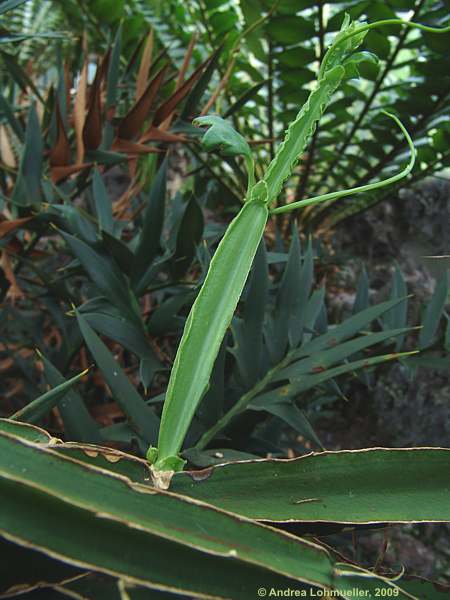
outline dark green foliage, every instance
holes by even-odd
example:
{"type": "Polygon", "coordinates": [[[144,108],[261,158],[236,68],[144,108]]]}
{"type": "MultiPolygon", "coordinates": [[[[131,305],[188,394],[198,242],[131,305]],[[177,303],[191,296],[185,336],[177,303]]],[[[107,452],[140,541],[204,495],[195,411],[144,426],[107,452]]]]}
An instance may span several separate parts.
{"type": "MultiPolygon", "coordinates": [[[[197,448],[203,448],[226,428],[228,436],[236,435],[236,444],[241,433],[239,422],[245,427],[248,435],[255,426],[261,427],[260,419],[253,420],[242,415],[246,410],[266,412],[282,419],[308,440],[322,446],[309,422],[307,414],[313,415],[322,398],[330,394],[337,401],[335,378],[362,368],[366,369],[396,357],[396,354],[366,353],[369,348],[378,344],[401,347],[396,340],[412,330],[405,325],[398,324],[395,318],[389,330],[368,333],[371,323],[404,305],[407,298],[396,295],[389,301],[373,307],[365,307],[340,324],[323,331],[320,322],[325,307],[324,288],[313,289],[313,247],[310,241],[302,258],[298,234],[294,232],[285,268],[275,281],[269,275],[266,252],[260,248],[248,285],[241,310],[232,323],[233,344],[229,349],[235,360],[232,370],[227,369],[223,359],[219,359],[214,376],[225,382],[225,395],[221,384],[216,390],[216,402],[210,389],[204,401],[209,406],[216,403],[222,407],[224,398],[234,400],[224,405],[222,417],[201,436],[197,448]]],[[[360,283],[360,295],[365,293],[360,283]]],[[[202,422],[202,409],[198,416],[202,422]]]]}
{"type": "MultiPolygon", "coordinates": [[[[173,203],[174,210],[166,214],[168,166],[170,144],[185,141],[168,130],[165,119],[175,119],[186,106],[197,114],[200,110],[199,102],[212,77],[219,52],[188,76],[178,92],[169,79],[179,76],[173,64],[168,64],[162,42],[155,40],[157,53],[148,74],[138,68],[143,59],[135,42],[136,56],[129,58],[124,51],[124,30],[119,27],[112,36],[113,43],[100,60],[91,87],[83,91],[83,52],[71,59],[75,47],[65,47],[66,59],[59,51],[55,85],[47,92],[38,81],[40,68],[51,69],[52,64],[35,64],[33,73],[21,67],[21,55],[4,54],[4,63],[13,75],[4,87],[0,107],[1,140],[0,159],[12,164],[0,177],[2,210],[11,210],[0,233],[4,259],[13,267],[3,275],[2,294],[23,299],[19,308],[6,307],[3,313],[6,343],[2,350],[2,359],[20,351],[12,364],[28,375],[19,395],[5,411],[20,415],[24,404],[32,419],[49,419],[54,406],[58,407],[66,437],[82,441],[117,440],[124,445],[137,441],[142,452],[157,434],[158,418],[134,387],[141,385],[146,396],[150,392],[157,376],[167,370],[153,336],[166,334],[167,315],[160,311],[181,278],[188,274],[203,233],[203,210],[191,194],[182,192],[173,203]],[[66,388],[86,366],[88,348],[110,388],[94,386],[89,378],[61,396],[57,390],[66,388]],[[97,423],[89,411],[99,403],[112,405],[110,392],[124,413],[97,423]],[[44,380],[32,373],[35,346],[43,352],[44,380]],[[144,304],[150,300],[148,289],[161,286],[169,291],[157,294],[151,314],[144,314],[144,304]],[[132,383],[121,372],[112,355],[119,350],[131,375],[132,383]],[[135,98],[135,87],[143,84],[143,76],[149,82],[142,98],[135,98]],[[18,94],[31,90],[29,104],[17,103],[18,94]],[[126,183],[124,198],[115,182],[120,176],[126,183]],[[135,163],[135,181],[130,176],[126,162],[135,163]],[[68,94],[67,84],[75,86],[77,98],[68,94]],[[42,383],[48,382],[53,390],[43,395],[42,383]],[[33,91],[43,104],[42,111],[32,99],[33,91]],[[108,172],[113,166],[116,171],[108,186],[108,172]],[[79,307],[78,320],[74,319],[73,306],[79,307]],[[107,347],[96,334],[106,337],[107,347]],[[160,116],[161,128],[157,125],[155,114],[160,116]],[[63,60],[68,61],[64,72],[63,60]]],[[[16,13],[10,22],[12,28],[28,27],[28,18],[38,8],[30,1],[30,12],[16,13]]],[[[46,72],[44,83],[53,78],[52,71],[46,72]]],[[[180,306],[169,317],[176,320],[180,306]]]]}
{"type": "MultiPolygon", "coordinates": [[[[437,35],[413,32],[396,26],[368,32],[363,51],[353,55],[347,62],[347,82],[330,106],[329,115],[319,127],[304,158],[304,167],[293,179],[296,201],[321,193],[363,184],[389,175],[403,164],[406,145],[387,120],[375,110],[380,106],[407,117],[405,124],[418,145],[419,160],[410,180],[416,181],[448,165],[448,64],[446,57],[449,34],[437,35]],[[378,63],[374,58],[373,52],[380,58],[378,63]]],[[[372,21],[392,18],[413,11],[412,21],[443,27],[448,24],[448,7],[444,1],[402,2],[327,2],[327,11],[321,2],[269,2],[265,0],[244,0],[240,3],[244,19],[235,24],[229,21],[230,38],[235,27],[243,33],[242,48],[219,109],[228,115],[239,98],[248,98],[248,103],[240,107],[240,132],[249,139],[275,138],[258,147],[261,161],[265,159],[304,100],[315,72],[318,58],[323,55],[331,37],[340,27],[347,12],[353,19],[372,21]],[[257,69],[245,56],[250,51],[260,61],[257,69]],[[265,14],[266,20],[253,31],[246,32],[246,28],[254,26],[265,14]]],[[[307,217],[308,223],[333,225],[371,206],[387,195],[385,191],[376,194],[352,198],[316,208],[307,217]]],[[[183,19],[195,18],[200,25],[206,43],[215,36],[215,15],[221,14],[219,6],[207,4],[202,10],[195,8],[191,14],[183,13],[183,19]]],[[[179,26],[169,11],[161,8],[166,18],[165,27],[177,32],[179,26]]],[[[226,51],[222,58],[224,71],[229,62],[226,51]]]]}
{"type": "MultiPolygon", "coordinates": [[[[189,123],[215,91],[220,92],[212,109],[233,120],[248,158],[248,141],[263,141],[250,147],[260,166],[271,155],[281,133],[304,100],[331,33],[340,27],[346,11],[354,18],[377,20],[414,8],[409,0],[381,2],[331,2],[328,23],[318,2],[241,0],[240,9],[223,0],[187,3],[98,0],[93,3],[0,1],[2,85],[0,100],[0,294],[0,372],[6,384],[0,415],[15,418],[2,424],[5,449],[21,437],[26,458],[21,466],[16,451],[2,457],[2,534],[15,523],[17,537],[43,532],[31,541],[41,551],[52,538],[64,559],[68,543],[79,540],[73,566],[3,539],[0,546],[7,559],[0,569],[0,594],[19,582],[27,585],[20,597],[49,600],[75,596],[98,600],[181,598],[177,594],[120,580],[139,564],[141,578],[160,577],[171,586],[180,568],[187,576],[172,589],[227,596],[231,579],[242,599],[254,595],[263,569],[241,558],[257,535],[277,537],[276,531],[237,517],[236,532],[250,526],[255,533],[241,546],[231,539],[214,555],[181,538],[189,518],[182,518],[165,538],[123,521],[130,502],[120,504],[120,523],[104,516],[112,503],[107,487],[98,486],[99,501],[88,518],[86,500],[93,500],[78,479],[94,463],[92,481],[107,477],[143,507],[143,489],[117,477],[128,477],[127,462],[140,470],[139,484],[149,485],[147,466],[133,457],[116,453],[115,446],[142,456],[157,439],[161,406],[177,343],[224,228],[245,193],[246,179],[240,158],[227,160],[229,169],[222,169],[224,135],[215,154],[205,159],[197,144],[200,132],[189,123]],[[85,120],[80,130],[74,105],[75,94],[82,94],[83,62],[89,58],[81,40],[86,30],[93,77],[81,102],[85,120]],[[78,567],[110,531],[111,542],[96,564],[78,567]],[[55,445],[55,439],[109,445],[99,457],[92,448],[55,445]],[[51,468],[57,464],[66,468],[74,497],[68,502],[65,488],[51,468]],[[183,84],[180,72],[194,28],[199,32],[183,84]],[[140,70],[150,27],[154,36],[154,50],[145,74],[140,70]],[[126,570],[110,575],[94,572],[114,560],[121,566],[126,570]],[[47,426],[51,434],[19,423],[18,419],[47,426]],[[56,32],[43,35],[36,29],[40,23],[56,32]],[[40,479],[34,466],[45,457],[40,479]],[[138,78],[145,94],[136,98],[138,78]],[[247,60],[250,51],[260,62],[247,60]]],[[[321,247],[313,234],[300,240],[296,226],[273,229],[259,248],[242,300],[220,349],[211,380],[185,441],[184,457],[195,467],[242,460],[324,449],[320,418],[340,414],[343,397],[355,382],[369,387],[387,360],[399,358],[412,378],[417,366],[448,370],[450,328],[445,310],[448,292],[447,278],[443,278],[423,308],[419,323],[408,318],[408,289],[398,267],[393,275],[389,299],[377,305],[370,302],[369,277],[363,268],[352,312],[337,322],[328,312],[321,247]]],[[[405,146],[387,120],[372,111],[381,105],[399,112],[414,133],[420,154],[415,180],[448,163],[448,36],[406,33],[396,28],[369,33],[363,50],[346,60],[344,93],[333,100],[330,115],[317,130],[295,176],[293,200],[389,175],[403,165],[405,146]]],[[[378,194],[300,214],[312,233],[316,224],[334,224],[380,200],[378,194]]],[[[417,2],[415,20],[440,26],[446,23],[445,3],[417,2]]],[[[167,527],[174,515],[161,513],[166,500],[187,508],[185,499],[151,493],[145,499],[162,503],[151,515],[159,527],[167,527]]],[[[195,505],[198,516],[190,522],[203,544],[223,537],[224,529],[202,531],[207,510],[195,505]]],[[[426,581],[406,581],[411,594],[443,596],[426,581]]],[[[264,577],[275,585],[288,584],[284,561],[280,572],[271,564],[264,577]]],[[[252,553],[266,548],[255,542],[252,553]]]]}

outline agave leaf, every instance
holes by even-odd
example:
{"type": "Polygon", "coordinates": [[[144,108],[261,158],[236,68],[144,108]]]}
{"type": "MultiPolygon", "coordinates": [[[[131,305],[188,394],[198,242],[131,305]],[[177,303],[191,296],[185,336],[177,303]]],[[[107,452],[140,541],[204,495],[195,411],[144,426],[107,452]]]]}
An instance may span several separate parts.
{"type": "MultiPolygon", "coordinates": [[[[295,581],[296,587],[313,587],[348,590],[346,575],[341,575],[334,558],[319,545],[182,496],[159,492],[148,486],[133,484],[127,479],[90,465],[67,458],[50,447],[34,444],[0,432],[0,485],[2,497],[2,510],[0,514],[0,532],[11,540],[46,553],[67,563],[90,568],[144,587],[177,591],[190,596],[247,600],[259,586],[278,589],[295,581]],[[172,569],[174,556],[177,562],[177,570],[172,569]],[[67,535],[59,535],[62,527],[67,535]]],[[[358,589],[372,587],[374,578],[383,587],[395,587],[400,598],[406,598],[397,585],[362,569],[365,578],[360,579],[358,589]]],[[[434,462],[433,475],[440,474],[441,465],[434,462]]],[[[440,489],[436,484],[430,488],[435,492],[440,489]]],[[[272,480],[271,491],[278,491],[272,480]]],[[[292,508],[292,494],[288,504],[292,508]]],[[[249,481],[258,484],[252,476],[249,481]]]]}
{"type": "Polygon", "coordinates": [[[347,319],[342,323],[319,336],[306,343],[298,349],[290,353],[290,357],[295,360],[305,356],[310,356],[322,350],[335,346],[339,343],[348,339],[361,331],[366,327],[374,320],[378,318],[388,310],[405,301],[405,297],[384,302],[368,308],[347,319]]]}
{"type": "Polygon", "coordinates": [[[106,231],[112,234],[114,230],[114,221],[112,211],[112,204],[105,186],[103,179],[97,169],[94,169],[92,183],[92,192],[99,224],[99,229],[106,231]]]}
{"type": "Polygon", "coordinates": [[[173,92],[173,94],[158,107],[154,115],[152,124],[156,127],[165,121],[173,112],[189,93],[197,80],[201,77],[203,71],[210,63],[214,55],[209,58],[197,68],[185,82],[173,92]]]}
{"type": "MultiPolygon", "coordinates": [[[[134,600],[133,596],[128,592],[128,597],[122,595],[119,586],[119,579],[102,574],[89,572],[85,572],[77,577],[67,578],[59,583],[57,587],[58,591],[64,592],[64,600],[71,597],[78,598],[83,598],[83,600],[125,600],[134,600]]],[[[148,589],[143,592],[148,595],[148,589]]],[[[56,586],[51,588],[55,589],[56,586]]]]}
{"type": "MultiPolygon", "coordinates": [[[[383,324],[387,329],[391,329],[405,327],[407,320],[408,302],[406,301],[398,305],[383,315],[383,324]]],[[[406,297],[407,293],[407,287],[402,272],[397,264],[392,279],[390,299],[406,297]]],[[[396,347],[396,351],[400,350],[403,344],[404,336],[400,336],[397,340],[396,347]]]]}
{"type": "MultiPolygon", "coordinates": [[[[369,281],[368,277],[367,272],[363,265],[360,275],[358,279],[355,298],[352,310],[352,314],[356,314],[369,307],[369,281]]],[[[407,294],[403,294],[403,298],[404,296],[407,294]]]]}
{"type": "Polygon", "coordinates": [[[147,85],[152,59],[154,43],[154,30],[150,29],[143,48],[136,81],[136,92],[135,96],[137,100],[141,97],[144,92],[147,85]]]}
{"type": "Polygon", "coordinates": [[[381,332],[368,334],[340,344],[332,348],[315,353],[311,356],[300,360],[291,364],[277,373],[271,381],[279,381],[285,379],[292,381],[296,381],[306,374],[323,371],[333,366],[338,362],[342,361],[366,348],[386,341],[401,336],[405,333],[413,330],[415,328],[400,328],[381,332]]]}
{"type": "Polygon", "coordinates": [[[288,403],[284,402],[280,403],[267,405],[264,410],[278,417],[287,423],[291,427],[295,429],[299,434],[307,440],[314,442],[320,449],[324,449],[321,442],[304,412],[297,407],[294,403],[288,403]]]}
{"type": "MultiPolygon", "coordinates": [[[[0,551],[3,557],[7,557],[7,560],[2,560],[0,566],[0,597],[5,598],[21,597],[25,600],[31,600],[39,594],[39,590],[46,587],[49,600],[60,600],[48,592],[52,584],[57,584],[78,576],[83,572],[81,568],[64,564],[60,561],[56,561],[42,553],[15,544],[2,538],[0,542],[0,551]]],[[[67,600],[67,596],[63,595],[60,599],[67,600]]]]}
{"type": "Polygon", "coordinates": [[[330,585],[333,575],[332,561],[321,547],[208,507],[198,505],[177,496],[157,494],[150,488],[131,489],[123,479],[69,460],[49,449],[40,453],[37,446],[27,446],[17,438],[7,438],[0,434],[1,455],[0,476],[3,504],[0,530],[14,539],[25,540],[28,546],[44,548],[69,563],[82,560],[84,566],[94,567],[117,577],[126,576],[129,581],[139,583],[147,588],[160,587],[195,595],[203,593],[206,597],[233,598],[247,600],[253,589],[262,581],[275,586],[286,584],[286,572],[300,582],[308,575],[330,585]],[[33,503],[33,511],[22,511],[26,494],[33,503]],[[59,518],[66,520],[66,536],[56,535],[63,523],[59,518]],[[4,464],[14,451],[14,462],[8,470],[4,464]],[[118,541],[123,554],[119,561],[114,550],[118,541]],[[200,520],[209,532],[207,537],[196,525],[200,520]],[[169,556],[177,558],[177,570],[173,570],[169,556]],[[27,482],[18,469],[26,466],[27,482]],[[23,515],[20,535],[18,528],[18,515],[23,515]],[[193,568],[194,563],[206,566],[199,571],[193,568]],[[237,571],[231,582],[229,568],[237,571]],[[37,491],[32,482],[41,490],[45,480],[45,491],[37,491]],[[39,529],[32,525],[37,519],[40,525],[39,529]],[[294,559],[292,552],[293,542],[296,550],[294,559]],[[50,472],[53,484],[48,486],[50,472]],[[150,551],[153,560],[147,560],[150,551]],[[28,469],[31,460],[34,468],[28,469]],[[16,482],[10,482],[11,475],[16,482]],[[236,559],[230,563],[230,556],[236,559]]]}
{"type": "Polygon", "coordinates": [[[139,281],[152,264],[159,252],[161,243],[161,237],[164,220],[166,194],[167,176],[167,158],[161,164],[152,185],[148,198],[143,218],[143,224],[135,252],[135,258],[132,267],[131,281],[134,289],[139,289],[139,281]]]}
{"type": "Polygon", "coordinates": [[[49,444],[53,437],[46,431],[40,428],[30,424],[21,422],[17,422],[9,419],[0,418],[0,431],[18,437],[28,440],[34,443],[38,443],[49,444]]]}
{"type": "Polygon", "coordinates": [[[306,322],[306,310],[313,282],[314,272],[312,242],[310,238],[299,275],[299,283],[298,292],[296,296],[290,321],[289,332],[289,341],[291,347],[296,347],[301,341],[306,322]]]}
{"type": "Polygon", "coordinates": [[[0,56],[6,67],[7,72],[22,90],[26,94],[28,94],[28,88],[33,91],[33,92],[42,104],[45,104],[44,100],[39,90],[27,72],[19,63],[15,56],[4,51],[0,50],[0,56]]]}
{"type": "Polygon", "coordinates": [[[7,235],[11,232],[28,222],[33,218],[31,217],[21,218],[17,219],[0,221],[0,239],[7,235]]]}
{"type": "Polygon", "coordinates": [[[107,302],[100,302],[95,305],[91,300],[78,308],[90,326],[98,332],[114,340],[138,356],[141,360],[141,379],[145,388],[148,389],[152,382],[154,376],[157,371],[165,370],[161,362],[157,357],[147,338],[141,328],[137,328],[133,323],[128,320],[124,319],[116,309],[107,302]]]}
{"type": "MultiPolygon", "coordinates": [[[[288,261],[284,270],[277,296],[274,324],[275,333],[279,339],[280,349],[279,357],[284,353],[289,340],[292,342],[292,321],[298,318],[299,307],[297,302],[299,295],[304,299],[304,295],[303,290],[300,286],[301,262],[301,250],[299,236],[296,228],[293,228],[293,234],[288,256],[288,261]]],[[[309,289],[305,292],[309,296],[309,289]]]]}
{"type": "Polygon", "coordinates": [[[55,143],[50,151],[49,160],[51,167],[61,167],[69,165],[71,157],[71,153],[70,144],[66,130],[66,128],[61,110],[61,103],[57,100],[55,104],[55,117],[57,129],[57,137],[55,143]]]}
{"type": "Polygon", "coordinates": [[[167,64],[158,72],[148,84],[144,92],[121,122],[119,129],[119,138],[126,140],[130,140],[134,138],[138,135],[147,119],[149,118],[152,106],[157,94],[160,89],[167,71],[167,64]]]}
{"type": "Polygon", "coordinates": [[[253,99],[264,86],[268,84],[268,80],[263,80],[253,86],[245,92],[228,108],[224,114],[224,119],[228,118],[245,106],[248,101],[253,99]]]}
{"type": "Polygon", "coordinates": [[[204,220],[203,213],[193,194],[185,209],[177,235],[175,252],[172,259],[172,272],[174,280],[181,279],[185,274],[189,268],[196,254],[196,248],[201,240],[204,227],[204,220]]]}
{"type": "Polygon", "coordinates": [[[80,208],[68,202],[64,204],[53,204],[48,207],[48,215],[57,215],[57,219],[53,218],[52,220],[61,226],[67,228],[75,235],[88,244],[95,244],[98,240],[96,229],[90,217],[80,208]]]}
{"type": "Polygon", "coordinates": [[[60,384],[33,400],[24,407],[13,414],[10,419],[33,423],[40,420],[44,416],[53,408],[74,384],[87,374],[88,370],[84,370],[83,372],[60,384]]]}
{"type": "Polygon", "coordinates": [[[206,65],[206,67],[201,75],[193,86],[188,96],[181,112],[180,119],[184,121],[189,121],[192,116],[199,113],[200,109],[200,103],[203,95],[207,90],[223,49],[222,45],[215,50],[204,65],[206,65]]]}
{"type": "Polygon", "coordinates": [[[98,163],[107,166],[112,166],[120,164],[125,162],[128,160],[128,156],[126,154],[122,154],[118,152],[107,151],[100,149],[94,150],[87,150],[87,159],[95,163],[98,163]]]}
{"type": "Polygon", "coordinates": [[[260,458],[256,455],[255,455],[226,448],[214,449],[215,450],[200,451],[194,448],[183,451],[183,456],[188,460],[190,464],[200,468],[205,468],[212,465],[221,464],[225,461],[231,461],[255,459],[260,458]]]}
{"type": "Polygon", "coordinates": [[[42,190],[41,186],[43,163],[43,143],[39,121],[35,105],[33,104],[29,111],[25,140],[21,155],[20,165],[18,174],[11,201],[16,204],[24,206],[40,205],[42,198],[42,190]]]}
{"type": "Polygon", "coordinates": [[[242,319],[235,317],[231,325],[234,341],[231,351],[237,361],[237,367],[246,387],[250,387],[254,385],[260,376],[263,345],[263,330],[268,294],[268,286],[269,282],[266,249],[262,240],[256,254],[253,268],[249,280],[247,293],[245,301],[242,319]]]}
{"type": "Polygon", "coordinates": [[[15,134],[18,138],[20,142],[24,143],[25,139],[25,133],[21,124],[17,118],[15,117],[14,112],[8,101],[5,98],[1,92],[0,94],[0,108],[5,117],[15,134]]]}
{"type": "Polygon", "coordinates": [[[104,77],[106,76],[110,57],[110,49],[105,55],[102,61],[97,68],[95,77],[91,87],[88,108],[83,129],[83,139],[84,147],[89,151],[94,151],[98,149],[102,141],[102,126],[103,122],[102,109],[102,101],[101,90],[104,77]]]}
{"type": "Polygon", "coordinates": [[[446,321],[447,321],[446,325],[446,329],[444,346],[448,353],[449,351],[450,353],[450,317],[447,313],[446,316],[446,321]]]}
{"type": "Polygon", "coordinates": [[[97,252],[84,242],[71,235],[61,231],[61,234],[74,254],[79,260],[95,286],[102,292],[104,296],[110,299],[124,315],[137,325],[141,325],[140,310],[135,297],[129,286],[128,281],[113,259],[104,253],[97,252]]]}
{"type": "MultiPolygon", "coordinates": [[[[99,430],[99,426],[89,413],[80,395],[74,389],[70,388],[64,394],[58,404],[58,409],[64,424],[65,433],[68,439],[75,441],[98,443],[102,440],[99,430]]],[[[49,384],[54,387],[61,385],[65,382],[65,379],[55,366],[44,356],[39,355],[44,365],[44,374],[49,384]]]]}
{"type": "Polygon", "coordinates": [[[114,221],[113,228],[114,233],[112,234],[106,231],[102,231],[101,234],[102,242],[104,247],[113,258],[123,273],[128,277],[130,276],[131,269],[134,258],[134,254],[128,245],[120,239],[123,230],[124,222],[120,221],[114,221]]]}
{"type": "Polygon", "coordinates": [[[417,577],[407,577],[406,579],[402,578],[401,586],[406,592],[418,598],[422,598],[426,600],[445,600],[450,594],[450,585],[439,582],[435,582],[417,577]]]}
{"type": "Polygon", "coordinates": [[[450,449],[409,448],[405,449],[374,449],[331,451],[309,455],[292,460],[281,460],[273,459],[230,463],[212,468],[207,476],[195,478],[195,472],[177,473],[172,480],[172,490],[176,493],[190,496],[247,517],[267,521],[279,521],[297,520],[302,522],[315,521],[351,523],[421,522],[447,521],[449,517],[448,488],[448,470],[450,466],[450,449]],[[420,486],[417,478],[420,471],[420,486]]]}
{"type": "Polygon", "coordinates": [[[94,331],[80,312],[76,311],[77,319],[84,339],[94,359],[101,371],[114,397],[128,418],[131,426],[139,436],[149,443],[155,441],[159,427],[159,419],[146,405],[144,401],[132,385],[111,353],[94,331]]]}
{"type": "Polygon", "coordinates": [[[278,334],[278,329],[276,325],[276,316],[270,314],[265,317],[264,332],[264,340],[267,348],[270,365],[278,364],[282,359],[286,351],[285,341],[282,336],[278,334]]]}
{"type": "Polygon", "coordinates": [[[83,600],[185,600],[186,597],[170,592],[165,592],[158,590],[150,590],[134,584],[130,584],[127,580],[114,578],[103,574],[89,572],[75,578],[67,578],[57,586],[57,590],[66,590],[68,596],[64,595],[64,600],[69,597],[83,598],[83,600]]]}
{"type": "Polygon", "coordinates": [[[430,353],[431,354],[419,355],[413,356],[406,359],[405,364],[412,369],[416,369],[420,367],[436,370],[440,370],[446,372],[450,372],[450,362],[447,355],[444,357],[430,353]]]}
{"type": "Polygon", "coordinates": [[[371,357],[364,359],[355,361],[336,367],[324,370],[318,365],[316,374],[308,374],[303,376],[299,376],[290,383],[271,391],[262,394],[258,396],[250,403],[253,408],[259,407],[263,408],[273,403],[284,402],[299,395],[300,393],[304,392],[343,374],[350,373],[359,369],[369,368],[378,364],[393,360],[400,359],[409,355],[412,353],[394,353],[384,355],[371,357]]]}
{"type": "MultiPolygon", "coordinates": [[[[322,287],[314,291],[311,295],[306,305],[304,318],[305,330],[307,326],[313,331],[317,331],[317,322],[320,316],[321,312],[324,308],[325,288],[323,285],[322,287]]],[[[302,342],[305,343],[311,339],[313,333],[304,331],[302,342]]]]}
{"type": "Polygon", "coordinates": [[[148,333],[154,336],[160,336],[172,332],[176,332],[182,329],[186,319],[178,315],[179,311],[185,306],[189,304],[195,299],[196,293],[190,289],[173,295],[165,301],[153,311],[147,325],[147,329],[148,333]]]}
{"type": "Polygon", "coordinates": [[[448,277],[446,272],[443,277],[438,282],[431,300],[426,308],[422,323],[423,328],[422,329],[419,336],[419,348],[423,349],[431,345],[433,341],[437,331],[443,311],[447,302],[448,296],[448,277]]]}

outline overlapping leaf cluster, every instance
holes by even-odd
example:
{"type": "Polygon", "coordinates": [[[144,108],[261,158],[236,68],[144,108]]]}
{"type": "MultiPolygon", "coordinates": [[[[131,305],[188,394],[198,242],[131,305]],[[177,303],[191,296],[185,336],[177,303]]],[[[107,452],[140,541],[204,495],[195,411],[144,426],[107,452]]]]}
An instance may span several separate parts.
{"type": "MultiPolygon", "coordinates": [[[[315,542],[292,535],[277,528],[277,520],[333,520],[345,526],[348,504],[348,454],[332,453],[290,461],[265,461],[224,465],[200,477],[188,473],[176,475],[177,491],[170,494],[150,487],[148,466],[144,461],[105,447],[60,443],[41,429],[0,419],[0,485],[3,507],[0,518],[1,546],[8,558],[1,566],[0,597],[34,597],[40,589],[59,598],[78,596],[89,599],[110,598],[139,600],[176,597],[248,599],[257,589],[296,589],[310,595],[329,588],[344,598],[355,587],[371,596],[376,588],[403,599],[418,599],[432,592],[434,598],[444,598],[448,591],[444,585],[439,592],[431,582],[374,574],[315,542]],[[321,496],[320,506],[304,495],[313,493],[321,496]],[[317,477],[332,470],[335,479],[317,477]],[[261,503],[248,502],[257,493],[261,503]],[[298,486],[302,479],[309,488],[298,486]],[[311,487],[311,468],[315,474],[311,487]]],[[[441,449],[378,450],[353,453],[352,467],[353,523],[378,522],[400,518],[408,521],[446,518],[446,494],[438,483],[448,470],[449,452],[441,449]],[[428,465],[420,503],[411,500],[410,482],[418,463],[428,465]],[[385,495],[374,510],[370,495],[386,480],[392,482],[389,495],[385,495]]]]}
{"type": "MultiPolygon", "coordinates": [[[[185,137],[170,131],[179,115],[198,111],[198,103],[214,69],[214,55],[187,75],[191,53],[187,55],[182,69],[177,73],[150,31],[136,48],[135,55],[124,64],[123,31],[120,27],[110,48],[97,62],[85,50],[83,58],[58,62],[58,70],[46,74],[54,83],[46,90],[41,80],[17,61],[5,63],[8,68],[15,65],[1,95],[1,182],[2,318],[4,339],[2,371],[13,380],[22,369],[32,372],[35,347],[43,351],[45,377],[52,387],[59,385],[75,363],[83,370],[87,365],[83,339],[106,371],[109,388],[134,427],[115,426],[111,416],[102,425],[114,425],[109,433],[102,432],[75,391],[69,392],[59,406],[67,434],[81,440],[118,439],[131,442],[130,431],[157,431],[158,420],[125,377],[115,373],[115,360],[95,332],[120,345],[133,372],[139,367],[137,379],[147,391],[157,372],[166,370],[164,354],[150,339],[149,332],[167,333],[163,315],[152,315],[151,324],[147,323],[151,288],[172,290],[184,276],[190,266],[203,231],[203,216],[195,199],[189,193],[175,197],[166,211],[168,148],[175,143],[183,144],[185,137]],[[109,170],[127,184],[121,193],[105,184],[109,170]],[[73,305],[79,308],[78,323],[70,313],[73,305]]],[[[15,413],[25,401],[39,395],[35,373],[17,386],[4,410],[15,413]]],[[[32,418],[39,419],[50,410],[57,400],[51,393],[32,418]]],[[[94,386],[89,394],[98,394],[94,386]]]]}

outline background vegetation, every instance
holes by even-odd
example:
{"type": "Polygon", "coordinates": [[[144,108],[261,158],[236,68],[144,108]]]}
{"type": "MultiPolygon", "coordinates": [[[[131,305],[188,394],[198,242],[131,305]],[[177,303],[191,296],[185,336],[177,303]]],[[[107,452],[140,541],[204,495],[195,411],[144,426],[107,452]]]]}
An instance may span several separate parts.
{"type": "MultiPolygon", "coordinates": [[[[448,25],[448,1],[410,0],[326,2],[201,0],[190,2],[146,0],[38,1],[18,2],[1,2],[0,180],[1,318],[0,370],[3,382],[0,415],[40,425],[56,437],[72,442],[98,443],[141,456],[156,438],[168,375],[187,314],[203,280],[218,240],[240,205],[246,183],[243,166],[237,159],[203,154],[192,117],[215,112],[228,119],[253,147],[259,172],[307,96],[330,36],[338,30],[347,11],[354,19],[377,20],[399,16],[434,26],[448,25]]],[[[400,170],[407,156],[406,142],[379,109],[384,107],[402,117],[418,149],[417,166],[401,187],[310,207],[295,218],[280,216],[270,224],[237,312],[214,369],[212,382],[189,432],[184,453],[191,467],[206,467],[232,459],[297,456],[312,450],[381,446],[449,446],[448,372],[449,328],[445,214],[449,189],[444,180],[449,165],[450,105],[449,36],[393,28],[369,32],[359,78],[347,81],[330,106],[280,201],[284,203],[386,177],[400,170]],[[438,382],[439,393],[432,399],[425,394],[430,381],[438,382]],[[411,400],[412,388],[424,390],[411,400]]],[[[422,532],[415,524],[391,532],[394,551],[387,552],[387,533],[366,535],[360,523],[353,540],[338,527],[305,529],[379,574],[391,573],[406,560],[397,549],[422,532]]],[[[415,571],[449,583],[448,546],[441,546],[446,526],[433,528],[425,547],[435,566],[415,571]]],[[[79,574],[60,564],[55,582],[79,574]]],[[[101,588],[112,595],[112,582],[105,576],[101,588]]]]}

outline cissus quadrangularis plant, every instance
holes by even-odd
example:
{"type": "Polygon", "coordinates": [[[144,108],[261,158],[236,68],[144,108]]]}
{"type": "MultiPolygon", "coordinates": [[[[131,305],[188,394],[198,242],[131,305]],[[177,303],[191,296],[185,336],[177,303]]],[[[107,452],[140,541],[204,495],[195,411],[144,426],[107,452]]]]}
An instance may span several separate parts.
{"type": "Polygon", "coordinates": [[[394,114],[384,113],[395,121],[402,131],[408,143],[411,155],[407,166],[399,173],[384,180],[353,188],[333,192],[274,208],[270,208],[281,191],[283,184],[291,174],[336,90],[343,81],[358,74],[358,63],[377,58],[367,52],[355,52],[370,29],[388,25],[403,25],[431,32],[449,31],[450,27],[438,29],[398,19],[390,19],[368,24],[352,23],[347,14],[341,29],[322,60],[316,85],[295,119],[288,128],[284,139],[261,180],[255,181],[253,157],[248,142],[218,116],[198,117],[193,124],[210,126],[203,138],[205,150],[219,149],[226,155],[243,155],[248,173],[248,188],[242,209],[229,226],[215,253],[205,280],[188,317],[172,370],[164,403],[157,448],[150,447],[147,457],[152,466],[152,472],[155,486],[168,488],[173,473],[182,469],[185,462],[179,455],[185,435],[197,408],[208,387],[211,372],[221,344],[239,300],[268,220],[271,215],[294,210],[313,204],[379,188],[393,183],[408,175],[414,166],[416,152],[410,136],[398,118],[394,114]]]}

